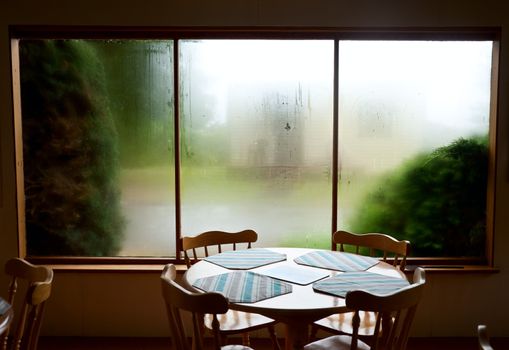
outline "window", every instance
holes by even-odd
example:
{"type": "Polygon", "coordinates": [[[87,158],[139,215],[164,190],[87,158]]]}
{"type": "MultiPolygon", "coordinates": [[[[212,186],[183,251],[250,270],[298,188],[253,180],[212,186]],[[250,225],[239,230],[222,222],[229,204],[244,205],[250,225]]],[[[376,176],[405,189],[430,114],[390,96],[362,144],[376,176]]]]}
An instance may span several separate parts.
{"type": "Polygon", "coordinates": [[[175,254],[175,213],[173,138],[173,41],[132,40],[22,40],[20,44],[21,84],[27,253],[31,255],[111,256],[170,256],[175,254]]]}
{"type": "Polygon", "coordinates": [[[258,246],[296,246],[330,248],[331,233],[338,228],[358,232],[379,231],[412,241],[415,256],[483,258],[491,227],[488,157],[494,125],[492,112],[494,36],[456,40],[362,40],[335,38],[336,33],[315,37],[268,37],[233,39],[223,32],[217,37],[167,32],[148,39],[108,38],[82,39],[47,39],[18,37],[21,97],[20,137],[24,164],[20,190],[25,208],[19,217],[26,227],[26,251],[29,256],[75,256],[178,257],[178,237],[215,229],[230,231],[253,227],[259,234],[258,246]]]}
{"type": "Polygon", "coordinates": [[[419,256],[482,256],[485,250],[486,224],[486,192],[488,168],[488,141],[490,106],[491,66],[493,43],[489,41],[340,41],[339,46],[340,123],[339,134],[340,189],[338,197],[339,225],[357,232],[384,232],[411,242],[413,254],[419,256]]]}
{"type": "Polygon", "coordinates": [[[332,112],[333,107],[334,45],[332,41],[288,40],[204,40],[182,42],[180,54],[181,103],[182,207],[182,235],[191,235],[213,229],[232,231],[253,228],[260,234],[257,246],[329,246],[330,238],[331,206],[332,112]]]}

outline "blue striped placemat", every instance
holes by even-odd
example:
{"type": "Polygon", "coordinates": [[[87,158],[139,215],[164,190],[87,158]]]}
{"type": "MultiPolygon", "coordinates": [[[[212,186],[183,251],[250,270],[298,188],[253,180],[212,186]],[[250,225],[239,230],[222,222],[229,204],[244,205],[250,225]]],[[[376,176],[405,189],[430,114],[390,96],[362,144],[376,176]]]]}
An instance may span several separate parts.
{"type": "Polygon", "coordinates": [[[229,269],[234,269],[238,270],[249,269],[273,263],[286,260],[286,255],[262,248],[253,248],[249,249],[229,251],[203,258],[207,261],[229,269]]]}
{"type": "Polygon", "coordinates": [[[193,286],[207,292],[217,292],[222,294],[231,302],[253,303],[258,301],[293,292],[291,284],[249,271],[234,271],[228,273],[197,279],[193,284],[193,286]]]}
{"type": "Polygon", "coordinates": [[[294,261],[298,264],[341,271],[363,271],[377,264],[379,260],[374,258],[350,253],[322,250],[317,250],[295,258],[294,261]]]}
{"type": "Polygon", "coordinates": [[[11,307],[11,305],[4,300],[4,299],[0,297],[0,317],[4,315],[4,314],[8,312],[8,311],[11,307]]]}
{"type": "Polygon", "coordinates": [[[363,271],[364,272],[346,272],[336,276],[313,283],[313,289],[317,291],[341,297],[345,297],[347,292],[353,290],[363,290],[375,294],[380,294],[382,295],[391,293],[409,285],[409,283],[406,279],[387,276],[363,271]]]}

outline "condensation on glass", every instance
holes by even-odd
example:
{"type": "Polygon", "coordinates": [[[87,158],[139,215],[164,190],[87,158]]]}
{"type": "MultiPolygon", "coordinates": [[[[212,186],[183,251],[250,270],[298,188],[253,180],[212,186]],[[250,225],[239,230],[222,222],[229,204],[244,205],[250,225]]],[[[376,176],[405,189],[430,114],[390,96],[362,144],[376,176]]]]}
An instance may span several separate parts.
{"type": "Polygon", "coordinates": [[[97,42],[102,49],[112,110],[114,114],[119,135],[119,142],[121,165],[122,210],[127,222],[125,228],[124,241],[118,255],[131,256],[175,256],[175,175],[174,162],[173,41],[133,40],[97,42]]]}
{"type": "MultiPolygon", "coordinates": [[[[333,40],[179,40],[179,103],[181,165],[175,163],[173,40],[20,40],[20,59],[27,240],[29,255],[134,256],[176,256],[175,171],[180,165],[181,235],[187,236],[210,230],[238,231],[249,227],[259,233],[258,246],[292,246],[330,248],[332,213],[332,184],[334,65],[338,67],[339,99],[339,153],[338,229],[351,229],[374,187],[384,193],[384,179],[416,156],[446,146],[459,139],[489,134],[492,41],[340,41],[338,62],[334,62],[333,40]],[[53,252],[39,247],[58,247],[53,252]]],[[[384,232],[405,238],[403,232],[384,232]]]]}
{"type": "Polygon", "coordinates": [[[28,254],[33,255],[132,256],[175,256],[175,224],[173,128],[173,42],[149,40],[22,40],[20,46],[23,136],[24,148],[27,236],[28,254]],[[29,106],[35,103],[41,106],[40,111],[31,111],[29,106]],[[47,156],[41,157],[37,149],[44,150],[47,156]],[[52,251],[43,247],[58,247],[52,251]]]}
{"type": "Polygon", "coordinates": [[[282,40],[189,40],[180,43],[180,92],[181,96],[180,115],[182,122],[182,235],[195,235],[200,232],[215,229],[234,231],[249,228],[256,230],[259,235],[258,246],[290,246],[327,247],[330,240],[330,221],[333,91],[333,41],[282,40]]]}
{"type": "MultiPolygon", "coordinates": [[[[400,170],[401,166],[416,156],[448,145],[461,138],[487,137],[489,130],[492,41],[339,41],[339,153],[340,175],[338,201],[339,228],[352,229],[352,222],[366,207],[367,194],[374,189],[384,191],[384,179],[400,170]]],[[[404,238],[406,232],[384,232],[404,238]]],[[[487,172],[487,167],[473,170],[487,172]]]]}

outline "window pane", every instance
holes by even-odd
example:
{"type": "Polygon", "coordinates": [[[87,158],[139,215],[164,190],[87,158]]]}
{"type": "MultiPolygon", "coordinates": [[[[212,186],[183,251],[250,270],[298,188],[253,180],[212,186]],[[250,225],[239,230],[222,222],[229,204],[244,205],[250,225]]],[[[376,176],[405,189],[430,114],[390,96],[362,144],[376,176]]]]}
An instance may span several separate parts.
{"type": "Polygon", "coordinates": [[[489,127],[490,87],[492,42],[341,41],[339,52],[340,118],[340,156],[339,227],[359,232],[382,232],[411,241],[413,256],[480,256],[484,253],[487,167],[487,138],[489,127]]]}
{"type": "Polygon", "coordinates": [[[248,40],[183,41],[180,50],[180,69],[182,136],[182,235],[194,235],[203,231],[217,229],[231,231],[252,228],[259,233],[258,246],[315,246],[330,247],[332,126],[333,60],[333,41],[292,41],[248,40]]]}
{"type": "Polygon", "coordinates": [[[29,255],[72,255],[93,256],[116,255],[175,255],[173,140],[173,105],[172,42],[162,41],[110,40],[106,41],[79,40],[21,41],[22,114],[24,151],[27,238],[29,255]]]}

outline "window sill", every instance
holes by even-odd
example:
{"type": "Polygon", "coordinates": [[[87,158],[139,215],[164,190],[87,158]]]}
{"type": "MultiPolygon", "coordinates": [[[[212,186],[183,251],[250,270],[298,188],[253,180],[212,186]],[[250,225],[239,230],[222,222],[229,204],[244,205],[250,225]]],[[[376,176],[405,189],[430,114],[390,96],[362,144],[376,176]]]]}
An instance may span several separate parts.
{"type": "MultiPolygon", "coordinates": [[[[50,268],[55,272],[68,273],[87,273],[91,272],[98,273],[105,272],[112,273],[110,272],[121,273],[160,273],[166,265],[162,264],[90,264],[43,264],[50,268]]],[[[178,273],[184,273],[187,269],[186,265],[180,264],[175,264],[178,273]]]]}
{"type": "Polygon", "coordinates": [[[407,274],[412,274],[416,267],[422,267],[428,273],[482,273],[496,273],[500,272],[500,269],[496,267],[477,265],[426,265],[407,265],[405,272],[407,274]]]}
{"type": "MultiPolygon", "coordinates": [[[[160,273],[165,265],[163,264],[79,264],[46,264],[44,265],[51,268],[56,272],[60,272],[64,273],[69,272],[75,273],[76,272],[98,272],[96,273],[104,272],[127,273],[131,272],[136,273],[160,273]]],[[[426,273],[462,273],[496,273],[501,272],[499,268],[495,267],[475,265],[418,265],[425,269],[426,273]]],[[[187,269],[186,265],[182,264],[175,264],[178,273],[184,273],[187,269]]],[[[417,265],[407,265],[405,272],[408,276],[412,274],[417,265]]]]}

